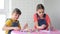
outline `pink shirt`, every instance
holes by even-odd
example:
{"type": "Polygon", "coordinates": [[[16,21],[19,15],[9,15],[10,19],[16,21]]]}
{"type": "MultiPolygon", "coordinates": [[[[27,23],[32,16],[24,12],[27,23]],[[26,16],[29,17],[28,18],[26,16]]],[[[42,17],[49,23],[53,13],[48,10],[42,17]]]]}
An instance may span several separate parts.
{"type": "MultiPolygon", "coordinates": [[[[48,15],[46,13],[46,15],[45,19],[48,25],[50,24],[50,19],[48,15]]],[[[34,21],[35,22],[39,20],[36,19],[38,19],[36,14],[35,13],[33,17],[34,21]]]]}

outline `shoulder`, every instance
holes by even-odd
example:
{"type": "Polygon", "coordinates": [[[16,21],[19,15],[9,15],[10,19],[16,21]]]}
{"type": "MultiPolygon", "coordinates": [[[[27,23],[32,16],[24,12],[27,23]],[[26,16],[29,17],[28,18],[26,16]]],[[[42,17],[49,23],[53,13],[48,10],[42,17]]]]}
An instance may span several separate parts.
{"type": "Polygon", "coordinates": [[[12,22],[12,19],[8,18],[7,20],[6,18],[6,22],[12,22]]]}
{"type": "Polygon", "coordinates": [[[46,20],[50,20],[50,18],[48,14],[46,14],[46,20]]]}
{"type": "Polygon", "coordinates": [[[48,13],[47,15],[46,13],[46,17],[49,17],[48,13]]]}
{"type": "Polygon", "coordinates": [[[32,16],[37,17],[37,14],[36,13],[32,16]]]}
{"type": "Polygon", "coordinates": [[[12,22],[10,19],[7,19],[5,23],[5,24],[9,26],[12,22]]]}
{"type": "Polygon", "coordinates": [[[36,12],[33,16],[34,19],[37,19],[37,15],[36,12]]]}
{"type": "Polygon", "coordinates": [[[6,21],[6,23],[12,23],[13,22],[11,18],[7,18],[6,21]]]}

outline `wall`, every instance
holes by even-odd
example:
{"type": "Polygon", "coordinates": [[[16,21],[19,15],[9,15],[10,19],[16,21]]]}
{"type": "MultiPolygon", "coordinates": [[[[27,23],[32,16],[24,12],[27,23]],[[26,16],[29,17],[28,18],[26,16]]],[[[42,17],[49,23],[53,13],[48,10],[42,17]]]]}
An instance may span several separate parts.
{"type": "Polygon", "coordinates": [[[59,16],[60,12],[60,0],[44,0],[45,9],[47,10],[44,10],[48,13],[51,19],[51,24],[52,22],[53,26],[55,26],[56,29],[60,29],[59,25],[60,27],[60,14],[59,16]]]}

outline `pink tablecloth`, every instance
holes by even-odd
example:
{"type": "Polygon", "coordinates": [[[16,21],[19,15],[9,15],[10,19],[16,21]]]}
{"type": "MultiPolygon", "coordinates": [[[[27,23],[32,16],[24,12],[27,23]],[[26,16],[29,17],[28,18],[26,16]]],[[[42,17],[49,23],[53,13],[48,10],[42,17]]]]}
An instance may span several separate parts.
{"type": "Polygon", "coordinates": [[[26,32],[16,31],[12,31],[11,34],[60,34],[60,31],[42,31],[44,30],[38,32],[34,31],[36,32],[26,32]]]}

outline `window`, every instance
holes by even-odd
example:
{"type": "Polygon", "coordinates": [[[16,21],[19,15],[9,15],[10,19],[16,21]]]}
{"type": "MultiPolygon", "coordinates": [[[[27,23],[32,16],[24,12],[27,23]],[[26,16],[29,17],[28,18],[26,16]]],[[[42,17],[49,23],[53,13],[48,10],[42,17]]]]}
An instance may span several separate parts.
{"type": "Polygon", "coordinates": [[[0,9],[4,9],[4,0],[0,0],[0,9]]]}

